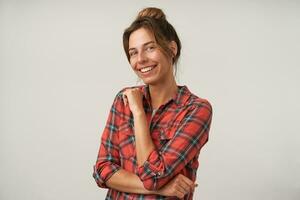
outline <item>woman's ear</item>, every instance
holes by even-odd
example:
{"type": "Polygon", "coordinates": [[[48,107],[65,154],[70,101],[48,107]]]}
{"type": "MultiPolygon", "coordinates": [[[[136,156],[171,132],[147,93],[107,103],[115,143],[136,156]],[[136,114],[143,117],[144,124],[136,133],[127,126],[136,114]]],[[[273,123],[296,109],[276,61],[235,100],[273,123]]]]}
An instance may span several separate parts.
{"type": "Polygon", "coordinates": [[[173,59],[176,57],[178,48],[177,45],[178,44],[174,41],[172,41],[169,43],[169,47],[171,50],[173,55],[173,59]]]}

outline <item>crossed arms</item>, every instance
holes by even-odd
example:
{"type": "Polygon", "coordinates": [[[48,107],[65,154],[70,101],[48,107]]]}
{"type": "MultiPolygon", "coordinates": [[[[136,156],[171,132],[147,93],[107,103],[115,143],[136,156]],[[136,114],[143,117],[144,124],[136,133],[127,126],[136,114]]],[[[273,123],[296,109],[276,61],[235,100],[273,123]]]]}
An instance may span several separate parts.
{"type": "Polygon", "coordinates": [[[135,135],[136,151],[138,166],[138,174],[127,171],[121,167],[119,149],[119,140],[120,128],[126,119],[126,113],[130,112],[122,100],[120,92],[115,99],[113,104],[103,133],[97,161],[94,167],[94,177],[99,187],[108,187],[123,192],[145,194],[157,194],[165,196],[176,196],[180,197],[193,189],[195,185],[193,181],[179,173],[192,159],[198,155],[201,148],[208,140],[208,135],[211,119],[211,107],[208,102],[198,105],[192,105],[182,113],[184,117],[181,123],[174,131],[174,136],[160,150],[156,149],[153,143],[149,132],[148,123],[144,112],[133,112],[134,125],[135,129],[135,135]]]}

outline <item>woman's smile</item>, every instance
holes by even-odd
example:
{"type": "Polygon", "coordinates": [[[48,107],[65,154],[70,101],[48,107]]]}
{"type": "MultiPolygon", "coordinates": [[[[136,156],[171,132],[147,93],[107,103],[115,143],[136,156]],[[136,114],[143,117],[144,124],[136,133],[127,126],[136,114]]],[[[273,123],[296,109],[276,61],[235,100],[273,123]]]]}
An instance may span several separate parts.
{"type": "Polygon", "coordinates": [[[140,69],[138,70],[143,73],[143,74],[149,72],[153,70],[157,65],[150,65],[152,66],[148,66],[140,69]]]}
{"type": "Polygon", "coordinates": [[[173,76],[173,68],[171,59],[165,55],[161,49],[157,44],[154,34],[146,28],[139,28],[132,33],[129,38],[129,42],[130,62],[132,68],[138,76],[142,79],[145,84],[154,85],[161,84],[165,84],[165,80],[173,81],[169,77],[173,76]]]}

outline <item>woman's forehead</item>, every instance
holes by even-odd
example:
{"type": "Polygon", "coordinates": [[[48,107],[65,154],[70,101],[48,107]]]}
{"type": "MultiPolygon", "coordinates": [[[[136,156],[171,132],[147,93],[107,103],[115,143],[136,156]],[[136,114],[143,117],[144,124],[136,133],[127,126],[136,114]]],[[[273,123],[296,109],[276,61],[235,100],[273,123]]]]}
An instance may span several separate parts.
{"type": "Polygon", "coordinates": [[[129,38],[129,49],[133,48],[137,48],[141,46],[145,45],[152,42],[152,43],[154,42],[155,43],[156,41],[153,33],[150,31],[144,28],[140,28],[133,32],[131,34],[129,38]]]}

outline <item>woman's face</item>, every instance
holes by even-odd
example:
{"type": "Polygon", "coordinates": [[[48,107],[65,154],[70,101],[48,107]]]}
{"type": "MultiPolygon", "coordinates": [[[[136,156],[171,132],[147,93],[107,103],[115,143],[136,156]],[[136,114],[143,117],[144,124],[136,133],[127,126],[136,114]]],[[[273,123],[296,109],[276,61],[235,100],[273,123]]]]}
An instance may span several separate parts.
{"type": "Polygon", "coordinates": [[[142,79],[145,84],[154,85],[161,83],[165,83],[173,74],[172,60],[164,54],[161,48],[156,42],[155,38],[152,32],[144,28],[140,28],[133,32],[131,34],[129,38],[129,48],[130,64],[135,73],[142,79]]]}

